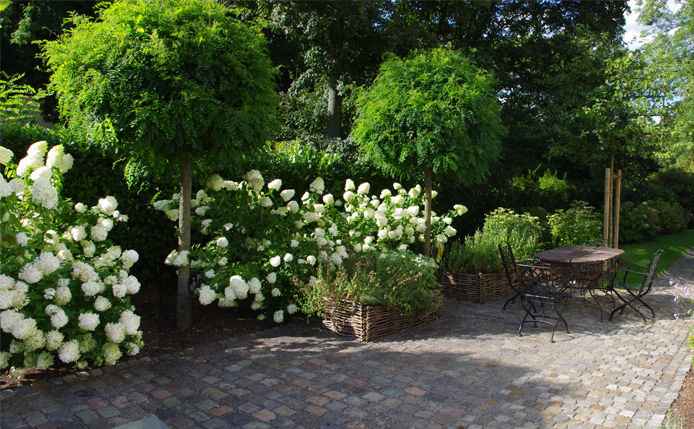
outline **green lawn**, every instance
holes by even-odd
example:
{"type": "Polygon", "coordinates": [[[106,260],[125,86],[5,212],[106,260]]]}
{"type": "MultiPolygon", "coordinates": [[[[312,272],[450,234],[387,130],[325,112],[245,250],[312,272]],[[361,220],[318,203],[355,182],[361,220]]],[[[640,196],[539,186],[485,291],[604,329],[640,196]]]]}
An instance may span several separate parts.
{"type": "Polygon", "coordinates": [[[652,254],[659,249],[663,249],[664,253],[659,268],[659,272],[668,268],[674,262],[681,257],[686,250],[694,246],[694,229],[678,233],[660,236],[652,241],[626,244],[619,247],[625,251],[624,255],[620,256],[620,260],[646,265],[649,263],[652,254]]]}

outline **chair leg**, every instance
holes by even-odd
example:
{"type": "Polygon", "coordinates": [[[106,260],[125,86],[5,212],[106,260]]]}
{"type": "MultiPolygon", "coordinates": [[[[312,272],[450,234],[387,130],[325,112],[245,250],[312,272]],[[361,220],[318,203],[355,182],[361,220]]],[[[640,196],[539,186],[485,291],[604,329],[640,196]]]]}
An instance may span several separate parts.
{"type": "Polygon", "coordinates": [[[624,312],[623,311],[626,306],[628,302],[616,289],[611,290],[615,293],[615,295],[624,303],[620,305],[615,307],[610,314],[608,320],[612,320],[613,316],[618,311],[624,312]]]}
{"type": "Polygon", "coordinates": [[[561,312],[555,309],[555,311],[558,317],[558,319],[562,321],[566,329],[567,335],[569,332],[568,324],[566,320],[563,316],[563,314],[562,314],[565,308],[565,303],[562,307],[562,308],[561,312]]]}
{"type": "Polygon", "coordinates": [[[635,294],[629,290],[628,291],[633,298],[630,302],[637,301],[647,308],[648,308],[651,313],[652,313],[652,317],[655,318],[655,313],[651,306],[646,303],[641,299],[646,295],[635,294]]]}
{"type": "Polygon", "coordinates": [[[615,312],[620,311],[620,315],[623,313],[627,306],[633,309],[636,313],[640,315],[644,321],[644,323],[647,323],[647,319],[645,315],[637,308],[632,304],[637,301],[647,308],[652,313],[652,317],[655,318],[655,313],[651,306],[642,300],[643,295],[639,295],[635,294],[628,289],[627,290],[632,299],[626,299],[615,290],[613,290],[614,292],[624,303],[614,309],[610,315],[609,320],[611,320],[615,312]]]}
{"type": "Polygon", "coordinates": [[[521,296],[519,293],[517,293],[505,302],[502,308],[502,310],[506,310],[508,304],[515,301],[515,299],[521,296]]]}

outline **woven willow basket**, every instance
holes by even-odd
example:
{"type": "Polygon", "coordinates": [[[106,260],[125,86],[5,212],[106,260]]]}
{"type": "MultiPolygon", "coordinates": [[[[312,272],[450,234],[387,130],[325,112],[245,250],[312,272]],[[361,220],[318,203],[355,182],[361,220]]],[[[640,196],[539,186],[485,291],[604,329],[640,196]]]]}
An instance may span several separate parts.
{"type": "Polygon", "coordinates": [[[380,305],[374,305],[348,301],[341,301],[336,305],[331,301],[327,301],[327,307],[323,314],[323,325],[328,329],[340,335],[353,336],[359,341],[364,342],[395,333],[438,319],[439,315],[438,309],[431,311],[417,311],[408,316],[380,305]]]}
{"type": "Polygon", "coordinates": [[[442,291],[444,296],[453,299],[469,301],[480,303],[495,299],[513,292],[508,282],[505,272],[472,274],[464,273],[439,272],[438,275],[439,282],[443,285],[442,291]]]}

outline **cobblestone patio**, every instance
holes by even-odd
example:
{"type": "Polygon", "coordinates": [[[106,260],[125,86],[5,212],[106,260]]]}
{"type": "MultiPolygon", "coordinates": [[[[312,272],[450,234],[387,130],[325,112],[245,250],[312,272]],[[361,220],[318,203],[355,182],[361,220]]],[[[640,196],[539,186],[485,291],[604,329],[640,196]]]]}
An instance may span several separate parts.
{"type": "MultiPolygon", "coordinates": [[[[571,333],[558,331],[552,344],[548,328],[527,326],[521,338],[515,333],[522,314],[518,304],[500,312],[504,299],[484,304],[445,300],[440,320],[366,345],[326,332],[320,325],[300,322],[187,350],[179,354],[132,360],[114,367],[45,381],[0,392],[0,427],[4,429],[26,427],[54,428],[109,428],[154,415],[171,427],[183,428],[360,427],[545,428],[658,427],[679,391],[692,359],[686,339],[692,326],[690,321],[672,321],[672,297],[666,287],[667,274],[658,280],[658,290],[647,298],[656,307],[657,320],[646,325],[633,311],[601,323],[598,308],[577,298],[565,313],[571,333]]],[[[692,250],[668,270],[691,283],[694,279],[694,254],[692,250]]]]}

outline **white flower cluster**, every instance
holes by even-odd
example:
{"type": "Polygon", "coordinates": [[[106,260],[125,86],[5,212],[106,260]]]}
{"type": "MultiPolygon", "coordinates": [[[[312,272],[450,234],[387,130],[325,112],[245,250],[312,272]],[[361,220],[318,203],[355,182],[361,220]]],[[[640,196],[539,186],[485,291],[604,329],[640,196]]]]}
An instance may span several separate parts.
{"type": "MultiPolygon", "coordinates": [[[[424,240],[426,225],[423,206],[424,198],[420,185],[407,190],[397,183],[373,196],[369,183],[356,184],[347,178],[341,199],[327,192],[324,180],[318,177],[309,184],[309,190],[295,200],[295,189],[282,189],[282,179],[273,179],[266,184],[260,172],[253,170],[245,174],[242,182],[230,182],[216,175],[207,180],[207,191],[199,190],[190,204],[195,208],[205,207],[204,211],[196,210],[192,223],[211,238],[191,252],[173,250],[164,262],[177,267],[190,264],[191,269],[203,273],[201,284],[197,291],[200,304],[207,305],[217,302],[220,307],[235,306],[238,301],[252,297],[251,309],[265,311],[260,317],[271,317],[277,323],[284,321],[286,314],[294,314],[299,310],[293,300],[298,293],[296,281],[307,283],[315,282],[319,266],[337,268],[353,254],[364,252],[404,251],[413,243],[424,240]],[[218,198],[216,193],[232,192],[218,198]]],[[[443,216],[431,213],[432,244],[444,243],[457,232],[451,225],[453,218],[466,212],[465,206],[457,205],[443,216]]],[[[154,202],[154,207],[163,212],[172,220],[176,219],[180,195],[174,195],[172,199],[154,202]],[[176,216],[169,215],[176,210],[176,216]]]]}
{"type": "Polygon", "coordinates": [[[11,366],[15,368],[30,367],[47,368],[55,364],[55,359],[81,367],[88,365],[114,364],[124,352],[132,355],[138,352],[142,344],[139,328],[140,318],[135,315],[127,297],[140,291],[140,282],[127,271],[140,259],[136,251],[123,249],[110,243],[108,235],[115,224],[128,219],[117,211],[118,202],[111,195],[101,199],[91,209],[81,203],[77,203],[72,214],[68,213],[71,207],[62,200],[55,185],[73,165],[73,157],[65,153],[62,144],[48,150],[47,142],[37,142],[30,147],[25,157],[15,166],[11,164],[13,153],[0,146],[0,164],[12,167],[5,170],[9,177],[0,175],[0,217],[15,236],[16,246],[0,246],[0,330],[13,338],[0,344],[0,368],[11,366]],[[67,214],[66,219],[57,218],[63,214],[67,214]],[[71,225],[64,227],[68,218],[71,225]]]}

